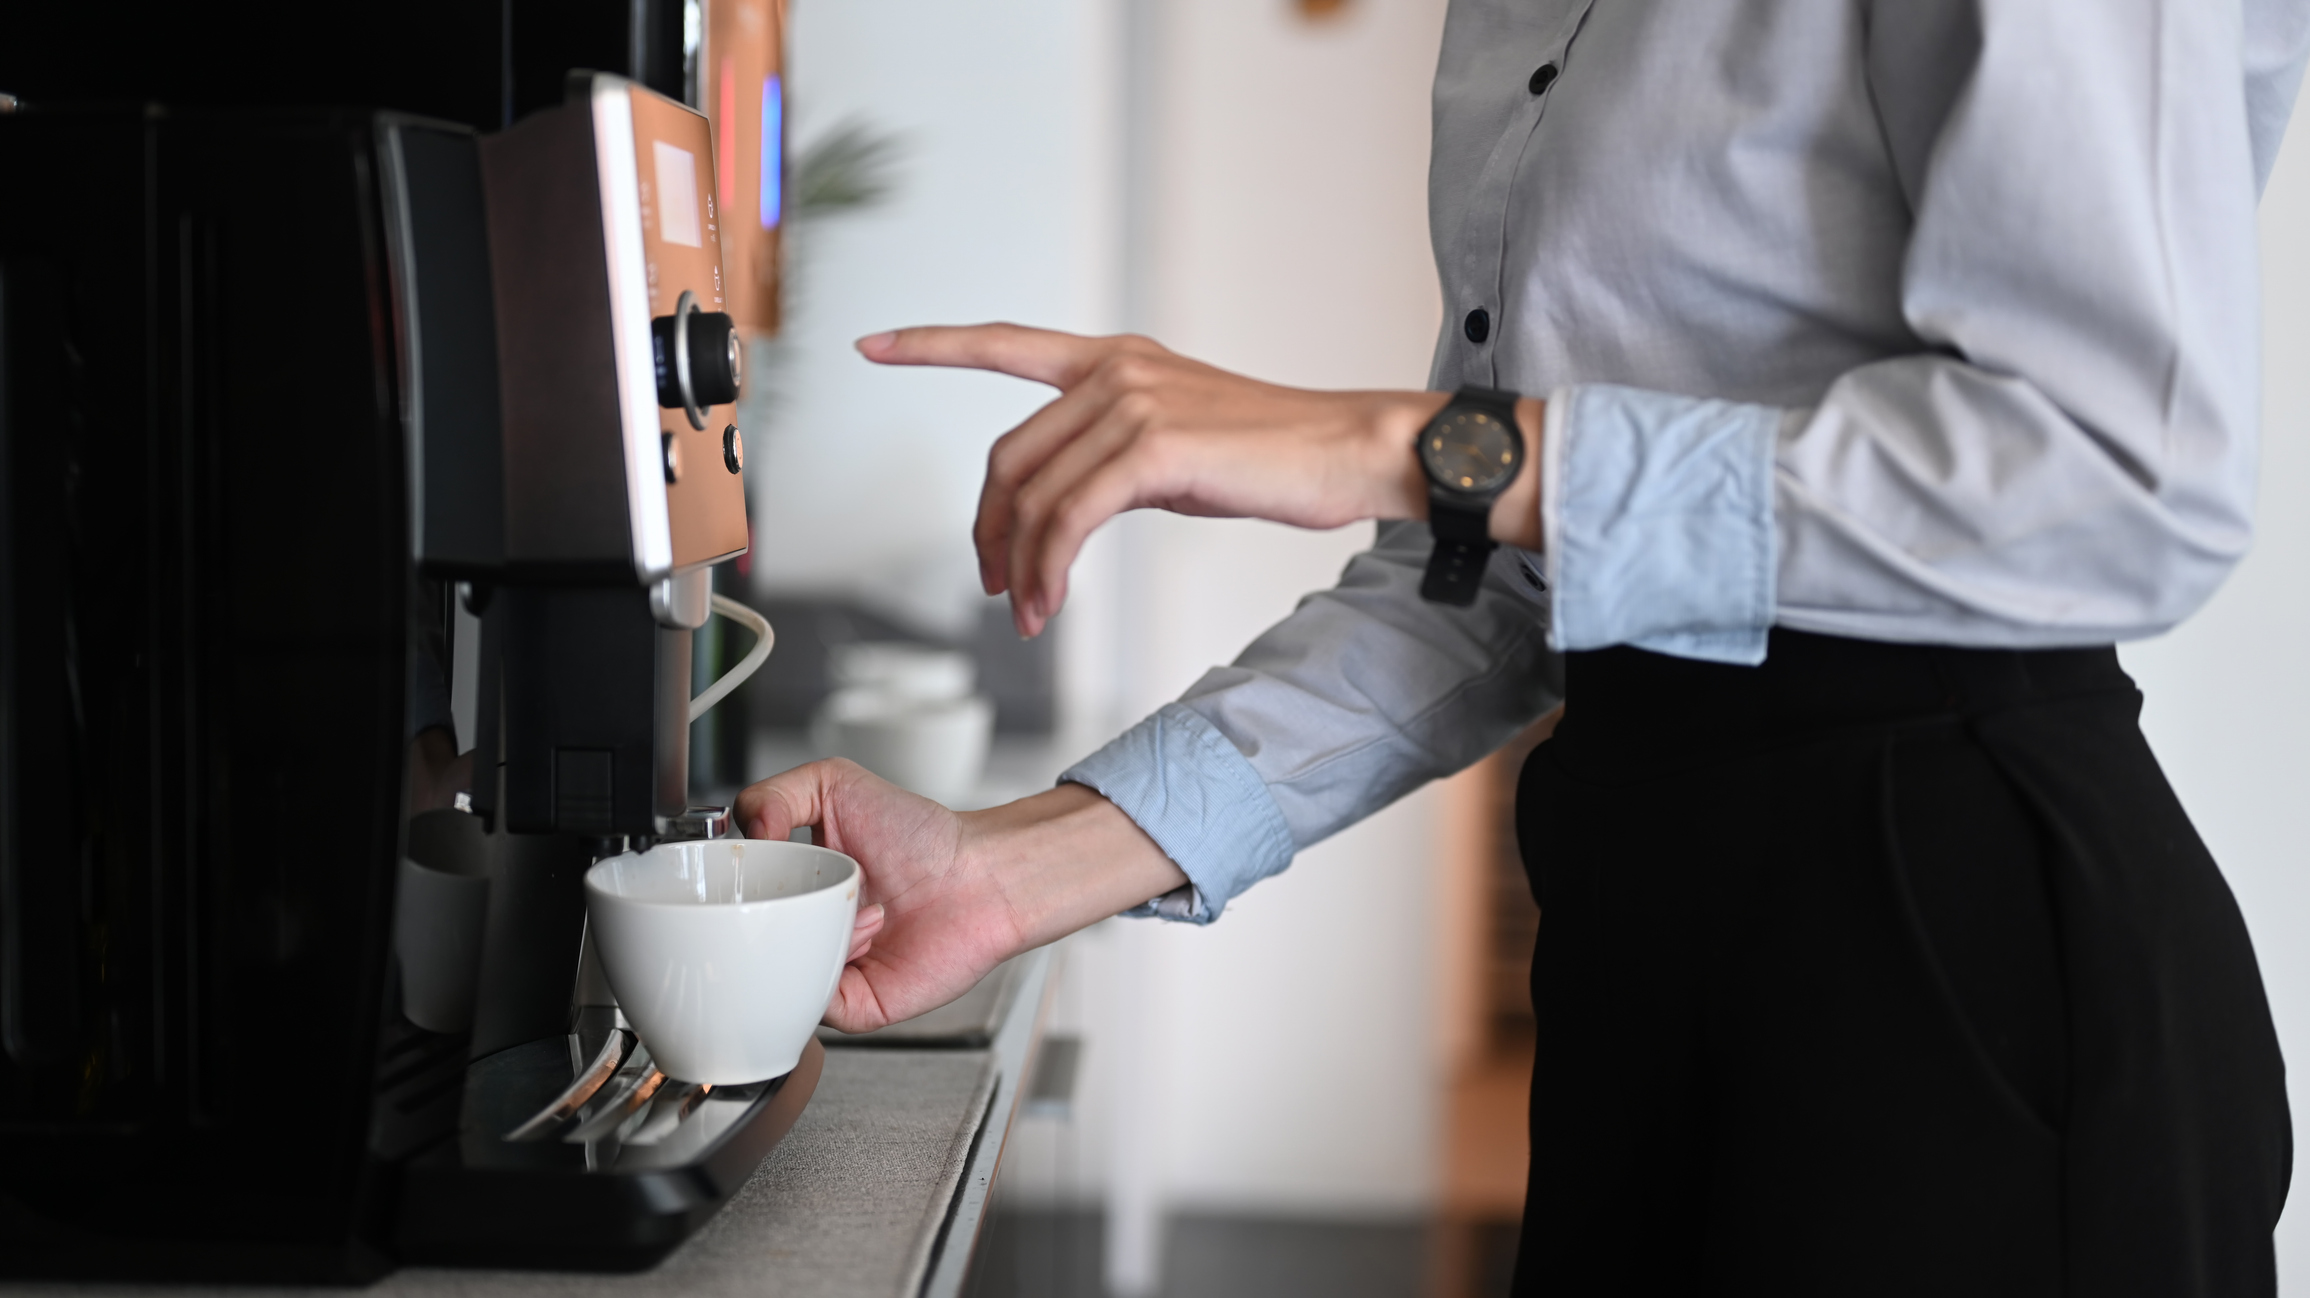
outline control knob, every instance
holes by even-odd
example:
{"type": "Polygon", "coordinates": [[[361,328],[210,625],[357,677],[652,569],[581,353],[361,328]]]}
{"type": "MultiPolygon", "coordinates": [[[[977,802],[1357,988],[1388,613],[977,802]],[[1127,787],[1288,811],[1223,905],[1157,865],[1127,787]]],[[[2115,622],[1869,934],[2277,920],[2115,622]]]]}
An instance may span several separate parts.
{"type": "Polygon", "coordinates": [[[680,295],[674,314],[651,320],[652,350],[660,406],[684,411],[694,430],[706,429],[705,409],[737,400],[742,371],[742,345],[733,320],[727,313],[698,311],[694,293],[686,290],[680,295]]]}

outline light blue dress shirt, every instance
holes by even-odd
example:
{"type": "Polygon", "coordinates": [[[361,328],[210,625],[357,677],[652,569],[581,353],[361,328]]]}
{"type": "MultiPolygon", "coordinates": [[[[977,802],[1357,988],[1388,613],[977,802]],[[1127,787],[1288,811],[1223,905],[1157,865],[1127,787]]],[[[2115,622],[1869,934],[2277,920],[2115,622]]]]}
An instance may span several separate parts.
{"type": "Polygon", "coordinates": [[[1625,644],[1722,663],[1760,663],[1772,625],[1875,640],[2003,647],[2099,644],[2162,633],[2201,605],[2248,547],[2255,461],[2259,345],[2254,212],[2310,50],[2310,0],[1452,0],[1435,87],[1430,217],[1447,312],[1430,386],[1482,385],[1546,396],[1541,555],[1499,552],[1475,608],[1430,606],[1416,596],[1429,545],[1423,525],[1391,524],[1342,577],[1185,695],[1065,774],[1116,801],[1180,864],[1191,885],[1143,909],[1200,923],[1306,846],[1490,751],[1562,699],[1561,652],[1625,644]]]}

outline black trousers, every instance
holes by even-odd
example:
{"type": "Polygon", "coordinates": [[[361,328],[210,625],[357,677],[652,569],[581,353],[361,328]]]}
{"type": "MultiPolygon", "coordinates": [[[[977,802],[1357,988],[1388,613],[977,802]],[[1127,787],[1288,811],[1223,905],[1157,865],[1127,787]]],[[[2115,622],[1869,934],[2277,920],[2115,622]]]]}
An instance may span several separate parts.
{"type": "Polygon", "coordinates": [[[1532,1108],[1532,1170],[1515,1292],[1533,1295],[2270,1295],[2275,1289],[2272,1238],[2290,1174],[2290,1132],[2280,1056],[2248,936],[2232,897],[2137,730],[2140,698],[2109,649],[2013,652],[1894,646],[1776,632],[1764,667],[1726,668],[1620,648],[1570,657],[1565,722],[1523,769],[1518,830],[1542,916],[1533,977],[1539,1031],[1532,1108]]]}

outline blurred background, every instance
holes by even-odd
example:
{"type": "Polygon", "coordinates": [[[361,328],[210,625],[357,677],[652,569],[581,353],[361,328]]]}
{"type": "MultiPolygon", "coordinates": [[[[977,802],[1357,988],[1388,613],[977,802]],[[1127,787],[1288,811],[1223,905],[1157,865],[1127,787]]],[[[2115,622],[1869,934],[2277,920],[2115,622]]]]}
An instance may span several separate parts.
{"type": "MultiPolygon", "coordinates": [[[[783,193],[781,329],[753,344],[746,414],[755,544],[747,565],[722,577],[778,625],[778,652],[716,729],[700,726],[697,769],[732,787],[829,751],[917,762],[909,781],[980,806],[1046,787],[1057,772],[1224,661],[1369,541],[1368,526],[1315,535],[1263,524],[1129,515],[1098,535],[1078,566],[1072,603],[1046,638],[1022,645],[1000,604],[978,595],[967,537],[987,447],[1048,394],[1000,376],[875,369],[854,355],[852,339],[896,325],[1004,320],[1088,332],[1141,331],[1198,358],[1279,382],[1330,387],[1422,386],[1440,311],[1425,227],[1428,98],[1445,0],[794,0],[786,16],[783,193]]],[[[1309,852],[1206,929],[1113,920],[1065,942],[1053,1027],[1080,1066],[1032,1103],[1005,1156],[996,1219],[977,1280],[980,1294],[1468,1294],[1502,1292],[1520,1203],[1530,1020],[1523,980],[1536,916],[1507,836],[1505,807],[1521,745],[1309,852]]],[[[2266,436],[2260,547],[2207,610],[2176,634],[2124,653],[2147,692],[2149,735],[2247,909],[2287,1049],[2310,1056],[2310,654],[2310,144],[2296,136],[2265,198],[2266,436]]],[[[2310,1296],[2310,1231],[2294,1216],[2280,1231],[2287,1291],[2310,1296]]]]}

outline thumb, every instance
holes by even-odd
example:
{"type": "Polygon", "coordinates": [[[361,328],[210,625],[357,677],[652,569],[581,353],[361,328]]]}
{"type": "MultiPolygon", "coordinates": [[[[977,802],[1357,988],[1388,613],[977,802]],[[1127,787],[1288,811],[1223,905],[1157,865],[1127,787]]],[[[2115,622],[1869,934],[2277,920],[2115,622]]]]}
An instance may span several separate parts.
{"type": "Polygon", "coordinates": [[[829,795],[827,762],[814,762],[776,775],[752,785],[739,794],[734,811],[742,831],[748,838],[784,840],[797,828],[820,824],[829,795]]]}

